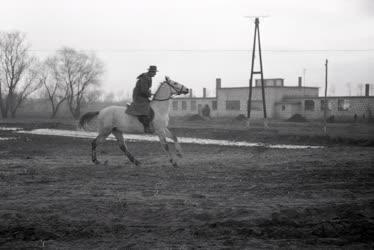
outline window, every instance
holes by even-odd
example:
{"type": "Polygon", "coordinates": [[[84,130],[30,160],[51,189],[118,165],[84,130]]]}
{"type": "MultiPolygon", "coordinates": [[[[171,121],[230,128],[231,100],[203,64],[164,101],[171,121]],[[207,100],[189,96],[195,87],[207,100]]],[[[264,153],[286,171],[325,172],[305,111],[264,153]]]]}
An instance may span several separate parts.
{"type": "Polygon", "coordinates": [[[197,101],[193,100],[191,102],[191,110],[196,110],[197,109],[196,102],[197,101]]]}
{"type": "Polygon", "coordinates": [[[240,110],[240,101],[236,100],[231,100],[233,101],[229,100],[231,101],[226,101],[226,110],[240,110]]]}
{"type": "MultiPolygon", "coordinates": [[[[321,111],[324,111],[325,107],[325,100],[321,100],[321,111]]],[[[330,111],[331,111],[331,101],[330,103],[328,99],[327,101],[327,109],[325,110],[330,111]]]]}
{"type": "Polygon", "coordinates": [[[217,101],[212,101],[212,108],[213,110],[217,110],[217,101]]]}
{"type": "Polygon", "coordinates": [[[315,105],[314,101],[312,100],[305,100],[304,105],[305,112],[306,111],[314,111],[315,105]]]}
{"type": "Polygon", "coordinates": [[[350,107],[350,105],[349,100],[343,99],[338,99],[338,111],[348,111],[350,107]]]}
{"type": "Polygon", "coordinates": [[[276,82],[275,86],[283,86],[283,82],[282,79],[277,79],[275,80],[276,82]]]}
{"type": "Polygon", "coordinates": [[[182,110],[186,110],[187,109],[187,105],[186,101],[182,101],[182,110]]]}
{"type": "Polygon", "coordinates": [[[281,108],[282,111],[285,111],[286,109],[286,105],[282,105],[281,108]]]}
{"type": "Polygon", "coordinates": [[[178,101],[173,101],[172,106],[173,106],[173,110],[176,111],[178,110],[178,101]]]}
{"type": "Polygon", "coordinates": [[[201,113],[202,109],[202,104],[198,104],[198,109],[199,115],[201,113]]]}

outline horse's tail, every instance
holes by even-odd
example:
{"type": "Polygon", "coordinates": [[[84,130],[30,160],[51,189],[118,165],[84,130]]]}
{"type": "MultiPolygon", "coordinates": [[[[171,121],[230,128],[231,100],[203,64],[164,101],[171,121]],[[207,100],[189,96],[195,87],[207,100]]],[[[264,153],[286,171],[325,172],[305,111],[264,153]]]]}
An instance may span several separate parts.
{"type": "Polygon", "coordinates": [[[99,114],[99,111],[94,111],[96,112],[88,112],[82,115],[79,121],[79,128],[81,128],[85,130],[86,130],[86,125],[99,114]]]}

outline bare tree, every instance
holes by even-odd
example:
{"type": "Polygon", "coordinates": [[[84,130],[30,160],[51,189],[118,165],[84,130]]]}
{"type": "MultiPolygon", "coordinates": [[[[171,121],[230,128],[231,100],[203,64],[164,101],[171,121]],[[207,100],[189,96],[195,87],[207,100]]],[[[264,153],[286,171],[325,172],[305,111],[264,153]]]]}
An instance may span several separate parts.
{"type": "Polygon", "coordinates": [[[13,98],[9,106],[10,108],[11,116],[13,119],[16,115],[16,112],[20,106],[24,103],[24,101],[42,87],[42,83],[40,79],[40,64],[36,62],[33,62],[32,64],[27,70],[24,77],[20,83],[18,87],[12,96],[13,98]]]}
{"type": "Polygon", "coordinates": [[[108,103],[112,103],[115,102],[115,94],[112,92],[108,92],[104,97],[104,102],[108,103]]]}
{"type": "Polygon", "coordinates": [[[102,97],[102,90],[95,88],[91,88],[87,93],[85,97],[85,103],[88,104],[92,104],[98,102],[102,97]]]}
{"type": "Polygon", "coordinates": [[[127,102],[131,102],[131,99],[129,98],[127,98],[126,93],[125,91],[121,92],[119,92],[121,91],[117,92],[117,94],[115,98],[117,102],[121,102],[125,103],[127,102]]]}
{"type": "Polygon", "coordinates": [[[59,77],[65,82],[68,91],[67,100],[70,111],[74,118],[79,119],[81,107],[90,88],[94,88],[100,84],[100,78],[103,72],[103,65],[99,59],[93,54],[89,55],[83,52],[79,52],[71,48],[64,48],[57,52],[58,70],[59,77]]]}
{"type": "Polygon", "coordinates": [[[68,94],[68,89],[65,83],[61,78],[57,66],[58,61],[57,57],[50,57],[45,60],[42,67],[40,79],[44,87],[46,95],[50,103],[51,107],[51,118],[55,118],[60,107],[63,102],[67,100],[68,94]]]}
{"type": "Polygon", "coordinates": [[[28,45],[26,44],[25,35],[19,32],[11,32],[7,33],[0,33],[0,107],[3,119],[7,117],[10,111],[12,117],[15,117],[16,111],[26,99],[40,87],[40,83],[38,81],[38,73],[36,59],[30,56],[28,52],[28,45]]]}

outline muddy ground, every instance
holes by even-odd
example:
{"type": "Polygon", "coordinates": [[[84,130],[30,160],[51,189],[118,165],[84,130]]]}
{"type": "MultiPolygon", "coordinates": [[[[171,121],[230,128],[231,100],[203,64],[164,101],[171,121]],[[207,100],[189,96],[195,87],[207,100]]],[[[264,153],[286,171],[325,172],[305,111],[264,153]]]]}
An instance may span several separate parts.
{"type": "MultiPolygon", "coordinates": [[[[326,145],[323,149],[294,150],[282,149],[227,147],[208,145],[183,144],[184,158],[179,160],[180,168],[172,168],[157,142],[132,142],[127,145],[143,164],[140,168],[132,166],[122,154],[115,142],[107,141],[98,151],[101,160],[108,160],[107,165],[93,165],[90,161],[90,140],[63,137],[17,134],[11,131],[0,131],[0,137],[14,137],[14,140],[0,141],[0,248],[95,249],[121,248],[126,249],[181,249],[200,248],[204,249],[285,248],[374,248],[374,169],[373,162],[374,148],[349,141],[321,141],[312,137],[295,137],[252,131],[252,135],[244,131],[232,131],[176,128],[177,135],[196,136],[224,139],[230,138],[248,140],[261,138],[269,142],[282,143],[299,142],[326,145]]],[[[25,127],[45,127],[45,124],[16,124],[25,127]]]]}

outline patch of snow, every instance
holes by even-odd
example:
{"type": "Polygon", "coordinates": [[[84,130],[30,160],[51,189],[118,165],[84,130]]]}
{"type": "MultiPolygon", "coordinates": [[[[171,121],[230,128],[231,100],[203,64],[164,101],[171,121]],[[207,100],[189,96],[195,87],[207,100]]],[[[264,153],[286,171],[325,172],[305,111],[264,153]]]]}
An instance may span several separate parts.
{"type": "Polygon", "coordinates": [[[11,137],[0,137],[0,141],[13,140],[17,138],[11,137]]]}
{"type": "Polygon", "coordinates": [[[22,128],[8,127],[0,127],[0,130],[5,131],[17,131],[22,130],[22,128]]]}
{"type": "MultiPolygon", "coordinates": [[[[197,144],[210,145],[229,146],[248,147],[261,147],[281,149],[313,149],[324,148],[321,146],[299,145],[273,144],[257,143],[241,141],[218,140],[212,139],[206,139],[185,137],[181,137],[177,139],[181,143],[197,144]]],[[[19,133],[31,134],[40,135],[45,135],[62,136],[80,138],[89,138],[93,139],[97,136],[97,132],[75,131],[67,130],[45,129],[36,129],[29,131],[16,131],[19,133]]],[[[134,134],[123,134],[125,140],[136,141],[159,141],[159,137],[154,135],[134,134]]],[[[107,140],[115,140],[114,135],[110,135],[107,140]]]]}

